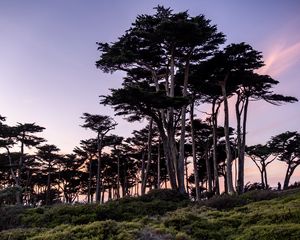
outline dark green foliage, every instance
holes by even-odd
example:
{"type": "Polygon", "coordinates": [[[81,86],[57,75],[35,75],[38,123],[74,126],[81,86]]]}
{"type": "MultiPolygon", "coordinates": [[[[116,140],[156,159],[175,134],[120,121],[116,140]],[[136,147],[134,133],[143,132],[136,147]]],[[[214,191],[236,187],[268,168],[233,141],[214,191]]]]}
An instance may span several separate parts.
{"type": "Polygon", "coordinates": [[[21,221],[22,226],[29,227],[45,227],[49,228],[57,226],[63,224],[86,224],[91,222],[96,221],[96,205],[78,205],[74,206],[70,205],[56,205],[58,206],[29,209],[22,214],[21,221]]]}
{"type": "MultiPolygon", "coordinates": [[[[137,239],[173,240],[224,239],[300,239],[300,194],[299,189],[292,189],[287,191],[278,192],[263,190],[251,191],[239,196],[229,196],[223,195],[218,198],[204,202],[206,206],[198,204],[186,204],[186,201],[181,201],[181,196],[172,191],[167,190],[153,191],[145,198],[127,198],[117,201],[112,201],[102,205],[62,205],[32,209],[2,208],[1,216],[7,212],[16,219],[22,214],[21,222],[32,228],[5,230],[0,233],[0,239],[11,240],[27,239],[36,240],[41,239],[46,240],[69,239],[73,240],[86,239],[122,239],[126,240],[137,239]],[[224,206],[228,210],[222,211],[207,206],[209,205],[217,207],[224,206]],[[245,202],[253,202],[236,208],[231,207],[242,204],[245,202]],[[102,221],[95,221],[97,218],[102,221]]],[[[20,220],[10,224],[20,226],[20,220]]],[[[8,220],[1,218],[1,224],[8,220]]]]}
{"type": "Polygon", "coordinates": [[[37,239],[33,237],[35,236],[45,230],[46,229],[36,228],[23,229],[21,228],[15,228],[17,229],[8,230],[0,232],[0,239],[3,240],[16,240],[33,239],[37,239]],[[31,238],[32,237],[34,238],[31,238]]]}
{"type": "Polygon", "coordinates": [[[96,222],[90,224],[77,226],[67,225],[61,225],[52,229],[43,229],[43,231],[40,229],[16,229],[12,231],[8,231],[0,232],[0,240],[21,240],[25,239],[38,240],[78,240],[84,239],[89,240],[130,240],[135,239],[134,235],[135,236],[138,229],[142,227],[137,223],[120,223],[110,220],[106,221],[96,222]]]}
{"type": "Polygon", "coordinates": [[[142,197],[134,198],[123,198],[119,200],[108,202],[102,205],[74,205],[76,206],[69,205],[58,205],[50,207],[45,207],[30,209],[26,210],[22,215],[21,222],[22,225],[28,227],[54,227],[63,224],[85,224],[96,221],[104,221],[109,219],[117,221],[128,221],[146,216],[151,216],[162,215],[169,211],[173,211],[180,207],[188,206],[189,202],[188,198],[184,195],[182,195],[173,190],[155,190],[142,197]]]}
{"type": "Polygon", "coordinates": [[[175,190],[169,189],[156,189],[150,191],[145,195],[144,195],[139,198],[143,201],[152,201],[156,199],[157,200],[167,201],[178,202],[182,201],[187,200],[189,199],[188,195],[184,194],[182,194],[179,192],[175,190]]]}
{"type": "Polygon", "coordinates": [[[269,190],[254,190],[252,191],[247,192],[240,196],[240,198],[248,200],[246,201],[249,202],[254,202],[258,201],[267,200],[273,199],[281,195],[278,192],[269,190]]]}
{"type": "Polygon", "coordinates": [[[0,205],[5,204],[14,204],[16,199],[15,198],[15,197],[18,192],[22,192],[22,188],[20,187],[9,187],[2,190],[0,190],[0,205]]]}
{"type": "Polygon", "coordinates": [[[265,225],[259,226],[261,225],[251,227],[247,229],[237,238],[235,239],[242,240],[274,240],[283,239],[296,240],[300,239],[300,225],[298,224],[283,224],[278,226],[277,224],[275,225],[265,225]]]}
{"type": "Polygon", "coordinates": [[[206,201],[202,203],[204,205],[208,207],[214,208],[220,210],[226,210],[231,209],[235,207],[241,206],[246,204],[247,202],[245,199],[241,198],[237,195],[232,195],[225,194],[218,196],[214,196],[206,201]]]}
{"type": "Polygon", "coordinates": [[[0,231],[6,229],[13,228],[20,225],[20,214],[21,214],[25,211],[25,207],[24,207],[20,205],[16,205],[14,206],[1,206],[0,209],[0,231]]]}

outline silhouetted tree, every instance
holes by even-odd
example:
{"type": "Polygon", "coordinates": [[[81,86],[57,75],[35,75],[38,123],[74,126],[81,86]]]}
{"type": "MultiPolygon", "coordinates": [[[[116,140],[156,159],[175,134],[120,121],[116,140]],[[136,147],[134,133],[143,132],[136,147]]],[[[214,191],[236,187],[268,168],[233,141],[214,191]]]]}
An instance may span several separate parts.
{"type": "Polygon", "coordinates": [[[60,149],[54,145],[46,144],[45,145],[37,147],[38,151],[36,155],[39,160],[42,164],[42,168],[43,168],[47,176],[47,185],[45,202],[47,206],[48,205],[52,204],[53,200],[51,197],[51,188],[52,182],[51,175],[53,175],[57,170],[57,166],[56,166],[59,161],[61,157],[58,153],[60,149]]]}
{"type": "Polygon", "coordinates": [[[272,137],[268,144],[275,154],[278,154],[278,160],[285,162],[287,164],[287,168],[284,181],[283,189],[287,189],[289,184],[290,179],[293,174],[295,170],[300,164],[300,134],[297,132],[292,132],[286,131],[288,132],[282,133],[272,137]]]}
{"type": "Polygon", "coordinates": [[[105,135],[110,131],[114,129],[117,124],[111,117],[107,116],[97,115],[93,115],[88,113],[84,113],[82,118],[85,122],[82,126],[82,127],[90,129],[95,132],[97,133],[97,143],[98,155],[97,153],[98,159],[97,171],[96,186],[96,202],[100,204],[101,198],[101,185],[100,181],[101,175],[100,177],[101,169],[101,153],[103,146],[103,140],[105,135]]]}
{"type": "Polygon", "coordinates": [[[259,170],[261,177],[261,184],[263,189],[268,188],[267,170],[267,166],[274,161],[277,157],[276,154],[274,157],[274,153],[272,149],[269,145],[265,145],[257,144],[259,145],[255,145],[247,147],[246,148],[246,152],[251,159],[255,164],[259,170]]]}
{"type": "Polygon", "coordinates": [[[157,11],[155,15],[139,15],[130,29],[113,45],[98,43],[99,49],[102,53],[99,61],[97,61],[97,67],[105,71],[110,71],[123,70],[127,72],[127,77],[125,80],[125,89],[112,90],[112,95],[105,98],[102,103],[112,105],[119,114],[134,114],[143,117],[147,116],[153,119],[159,129],[161,138],[164,146],[164,153],[166,158],[168,171],[172,188],[184,192],[184,138],[185,116],[187,101],[178,101],[187,97],[187,87],[189,76],[189,65],[207,57],[216,49],[218,45],[224,42],[224,37],[222,33],[218,33],[216,27],[202,15],[194,17],[190,17],[187,12],[182,12],[173,14],[171,10],[158,6],[157,11]],[[179,156],[174,136],[177,123],[179,122],[180,116],[179,112],[175,115],[176,109],[181,108],[182,133],[179,156]],[[183,83],[176,86],[175,80],[176,68],[181,68],[184,73],[183,83]],[[154,89],[143,86],[146,84],[153,84],[154,89]],[[131,102],[127,97],[131,95],[135,95],[131,102]],[[164,82],[163,86],[160,82],[164,82]]]}

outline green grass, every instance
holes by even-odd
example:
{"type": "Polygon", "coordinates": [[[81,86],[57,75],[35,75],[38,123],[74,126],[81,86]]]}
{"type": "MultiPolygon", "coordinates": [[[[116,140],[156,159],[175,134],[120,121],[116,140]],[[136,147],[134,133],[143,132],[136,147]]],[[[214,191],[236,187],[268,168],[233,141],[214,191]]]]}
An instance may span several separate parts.
{"type": "Polygon", "coordinates": [[[18,221],[11,221],[17,228],[0,231],[0,239],[7,240],[25,239],[36,240],[69,239],[73,240],[82,239],[125,239],[167,239],[171,240],[216,239],[262,240],[283,239],[300,239],[300,190],[280,193],[258,191],[238,196],[222,196],[200,204],[188,203],[185,197],[181,198],[173,196],[174,193],[156,192],[141,198],[131,198],[110,202],[103,205],[89,205],[67,206],[63,205],[44,208],[16,210],[18,221]],[[225,206],[224,210],[220,210],[221,206],[225,206]]]}

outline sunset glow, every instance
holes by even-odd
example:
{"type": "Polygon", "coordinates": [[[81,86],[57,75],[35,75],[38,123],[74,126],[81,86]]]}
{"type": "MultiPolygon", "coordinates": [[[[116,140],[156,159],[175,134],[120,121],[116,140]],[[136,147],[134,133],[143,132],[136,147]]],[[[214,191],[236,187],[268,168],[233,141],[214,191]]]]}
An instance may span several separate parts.
{"type": "MultiPolygon", "coordinates": [[[[99,104],[99,95],[107,94],[110,88],[117,88],[121,86],[123,73],[106,74],[95,68],[95,62],[99,57],[96,42],[114,42],[125,32],[138,14],[153,13],[153,7],[159,5],[170,6],[175,12],[188,10],[191,15],[205,14],[228,38],[226,44],[244,42],[249,43],[255,49],[263,53],[265,66],[257,71],[261,74],[268,74],[280,82],[275,92],[300,98],[300,31],[300,1],[251,1],[247,2],[235,1],[197,1],[98,1],[84,2],[67,0],[65,1],[27,1],[22,3],[14,1],[1,1],[0,6],[0,81],[1,85],[0,104],[0,114],[7,117],[7,124],[15,124],[19,122],[34,122],[47,128],[42,136],[60,148],[62,153],[70,153],[81,140],[94,136],[80,127],[82,123],[81,114],[85,112],[114,115],[112,109],[99,104]]],[[[296,103],[277,107],[264,102],[251,102],[249,109],[249,121],[247,135],[247,144],[265,143],[270,137],[285,131],[300,131],[300,104],[296,103]]],[[[132,131],[145,125],[145,123],[129,123],[121,117],[115,117],[119,124],[113,132],[128,138],[132,131]]],[[[280,163],[270,165],[269,174],[270,182],[273,186],[284,178],[285,166],[280,163]]],[[[259,181],[258,172],[250,161],[246,163],[246,179],[250,181],[259,181]]],[[[233,103],[231,101],[231,125],[235,128],[233,103]]],[[[292,181],[300,181],[300,168],[295,173],[292,181]]],[[[199,110],[208,111],[203,106],[199,106],[199,110]]],[[[224,124],[221,118],[218,124],[224,124]]],[[[199,113],[199,117],[204,115],[199,113]]]]}

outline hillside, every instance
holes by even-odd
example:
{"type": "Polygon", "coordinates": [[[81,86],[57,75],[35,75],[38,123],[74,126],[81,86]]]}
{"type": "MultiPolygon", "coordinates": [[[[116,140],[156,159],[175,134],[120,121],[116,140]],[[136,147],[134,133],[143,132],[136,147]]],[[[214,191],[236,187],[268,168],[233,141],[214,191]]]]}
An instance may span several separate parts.
{"type": "Polygon", "coordinates": [[[264,191],[252,191],[239,196],[225,196],[215,197],[200,204],[193,204],[186,197],[169,190],[154,191],[142,197],[122,199],[118,201],[112,201],[102,205],[59,205],[50,207],[30,208],[2,206],[0,212],[1,240],[15,240],[20,239],[41,240],[90,239],[94,240],[109,239],[121,240],[132,239],[150,239],[154,240],[165,239],[187,240],[192,239],[261,239],[300,239],[300,190],[296,189],[282,192],[264,191]]]}

